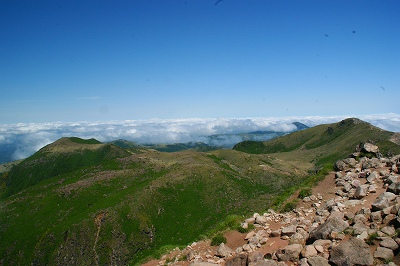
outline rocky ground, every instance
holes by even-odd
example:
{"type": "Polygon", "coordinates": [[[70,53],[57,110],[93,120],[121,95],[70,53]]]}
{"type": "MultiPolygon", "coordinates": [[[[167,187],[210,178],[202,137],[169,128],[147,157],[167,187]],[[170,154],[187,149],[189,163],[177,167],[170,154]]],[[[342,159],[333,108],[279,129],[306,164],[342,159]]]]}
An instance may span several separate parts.
{"type": "Polygon", "coordinates": [[[400,265],[399,247],[400,243],[400,179],[399,174],[400,162],[400,155],[384,158],[380,156],[378,146],[368,143],[363,147],[366,152],[376,154],[378,158],[369,159],[364,157],[356,161],[359,154],[355,153],[348,158],[336,162],[335,167],[337,171],[330,174],[312,190],[312,195],[303,199],[296,209],[288,213],[275,213],[272,209],[262,215],[257,213],[242,222],[242,227],[246,228],[253,223],[254,229],[244,234],[234,231],[225,232],[227,243],[216,247],[210,245],[210,241],[203,241],[191,244],[182,250],[176,249],[170,253],[163,256],[161,260],[153,260],[143,265],[149,266],[166,265],[181,265],[204,266],[220,264],[225,265],[251,265],[255,266],[284,265],[320,266],[329,265],[347,266],[352,265],[400,265]]]}

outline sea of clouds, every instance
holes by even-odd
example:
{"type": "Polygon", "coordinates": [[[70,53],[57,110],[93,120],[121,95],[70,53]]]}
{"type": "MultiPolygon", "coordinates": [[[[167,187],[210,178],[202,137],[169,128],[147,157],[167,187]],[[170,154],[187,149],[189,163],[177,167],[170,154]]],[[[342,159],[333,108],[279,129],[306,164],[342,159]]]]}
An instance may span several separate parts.
{"type": "MultiPolygon", "coordinates": [[[[310,116],[306,117],[262,118],[236,118],[194,119],[169,119],[133,120],[98,122],[71,122],[6,124],[0,125],[0,151],[2,155],[0,163],[26,158],[46,145],[55,141],[60,138],[73,136],[86,139],[94,138],[102,142],[106,142],[118,139],[133,141],[140,144],[165,144],[195,142],[202,142],[216,146],[230,146],[243,140],[239,136],[234,134],[260,131],[291,132],[297,128],[292,123],[298,121],[310,127],[320,124],[333,123],[352,116],[310,116]],[[216,138],[209,139],[209,135],[232,134],[232,137],[216,138]],[[217,142],[219,138],[221,143],[217,142]]],[[[366,115],[356,117],[385,130],[396,132],[400,132],[400,114],[385,114],[383,115],[366,115]]]]}

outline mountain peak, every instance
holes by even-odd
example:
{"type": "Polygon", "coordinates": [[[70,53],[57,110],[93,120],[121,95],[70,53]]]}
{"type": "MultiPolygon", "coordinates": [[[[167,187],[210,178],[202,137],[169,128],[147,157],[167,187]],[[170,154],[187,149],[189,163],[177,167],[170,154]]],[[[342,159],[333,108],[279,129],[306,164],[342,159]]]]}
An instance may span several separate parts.
{"type": "Polygon", "coordinates": [[[86,149],[96,149],[105,145],[93,138],[89,139],[83,139],[76,137],[62,137],[54,142],[42,148],[40,151],[49,152],[69,152],[77,150],[86,149]]]}

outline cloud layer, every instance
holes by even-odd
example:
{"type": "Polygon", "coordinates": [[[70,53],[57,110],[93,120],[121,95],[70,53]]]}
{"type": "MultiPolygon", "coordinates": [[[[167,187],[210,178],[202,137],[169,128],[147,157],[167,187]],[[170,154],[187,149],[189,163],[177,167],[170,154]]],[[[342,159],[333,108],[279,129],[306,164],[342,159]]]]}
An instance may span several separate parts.
{"type": "MultiPolygon", "coordinates": [[[[291,123],[297,121],[310,127],[320,124],[337,122],[350,116],[331,116],[327,117],[317,116],[304,117],[258,118],[230,119],[226,118],[208,119],[177,119],[163,120],[159,119],[98,122],[68,122],[46,123],[30,123],[8,124],[2,125],[0,129],[0,151],[3,155],[0,159],[0,163],[8,161],[26,158],[44,146],[62,137],[76,136],[82,138],[94,138],[103,142],[119,139],[123,139],[143,144],[203,142],[215,145],[226,146],[242,140],[235,135],[230,139],[222,138],[220,143],[217,138],[209,139],[209,135],[243,133],[255,131],[266,131],[289,132],[297,128],[291,123]]],[[[357,117],[383,129],[395,132],[400,132],[400,114],[386,114],[384,115],[371,115],[359,116],[357,117]]]]}

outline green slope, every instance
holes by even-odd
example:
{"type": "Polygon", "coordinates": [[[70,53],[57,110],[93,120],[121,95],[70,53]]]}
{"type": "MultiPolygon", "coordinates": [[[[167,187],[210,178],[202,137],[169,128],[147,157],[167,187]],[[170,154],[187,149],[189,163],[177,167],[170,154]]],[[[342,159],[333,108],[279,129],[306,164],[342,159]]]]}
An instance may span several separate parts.
{"type": "Polygon", "coordinates": [[[4,197],[17,193],[23,189],[38,183],[43,180],[80,169],[92,166],[109,163],[110,159],[127,156],[129,153],[115,146],[108,144],[102,144],[96,140],[92,139],[88,140],[72,137],[74,138],[63,138],[43,148],[30,157],[26,159],[14,167],[8,174],[6,181],[6,186],[2,193],[4,197]]]}
{"type": "Polygon", "coordinates": [[[240,142],[232,149],[253,154],[261,154],[280,153],[283,158],[286,158],[283,152],[287,154],[289,158],[301,156],[313,161],[318,165],[323,165],[324,163],[331,162],[349,155],[350,153],[354,152],[355,148],[362,143],[367,141],[371,141],[377,144],[380,148],[382,154],[393,153],[399,153],[400,149],[398,145],[388,140],[396,134],[375,127],[370,124],[355,118],[351,118],[332,124],[319,125],[305,130],[295,132],[291,134],[276,138],[266,142],[240,142]]]}

